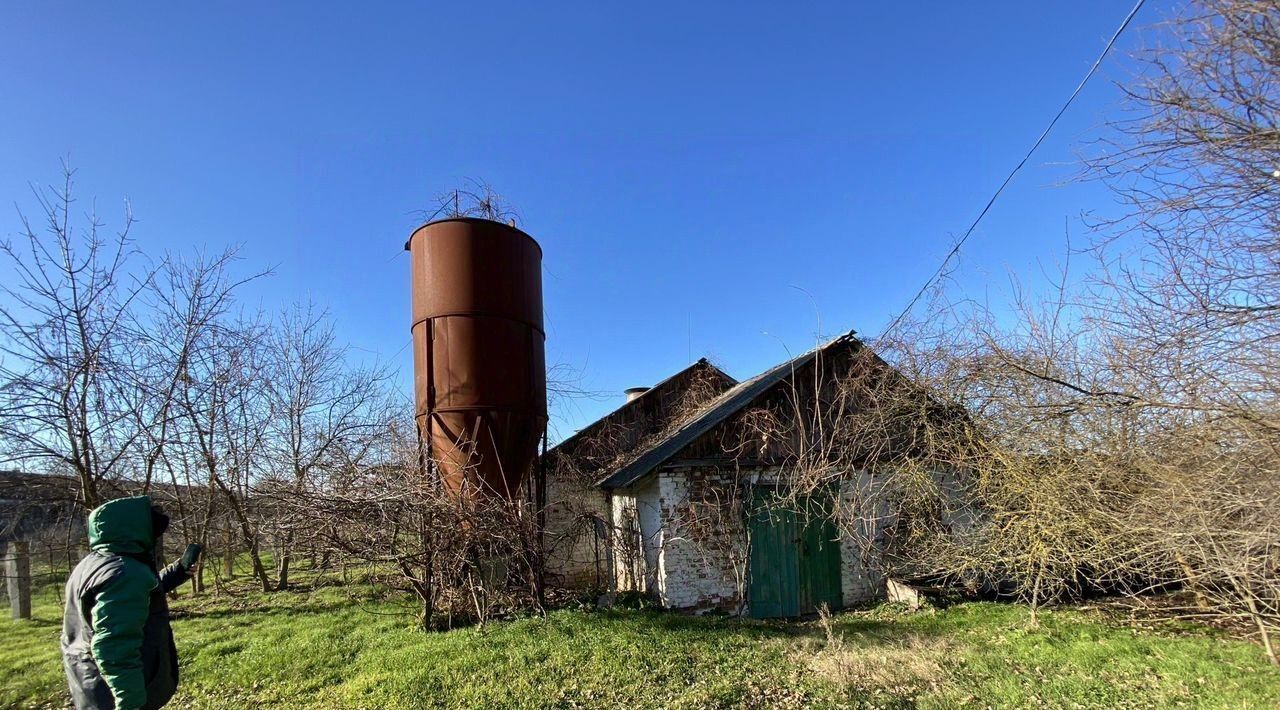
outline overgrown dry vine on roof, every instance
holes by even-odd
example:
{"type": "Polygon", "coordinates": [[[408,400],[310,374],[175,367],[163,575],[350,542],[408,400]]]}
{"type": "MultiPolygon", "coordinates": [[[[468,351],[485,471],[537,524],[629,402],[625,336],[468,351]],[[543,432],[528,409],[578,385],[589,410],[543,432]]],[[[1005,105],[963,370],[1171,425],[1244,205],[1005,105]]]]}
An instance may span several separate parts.
{"type": "Polygon", "coordinates": [[[717,385],[717,375],[709,369],[696,369],[690,372],[685,386],[673,393],[670,401],[639,414],[641,421],[621,421],[606,417],[594,428],[583,433],[578,440],[572,443],[573,455],[552,458],[556,478],[589,486],[594,484],[607,473],[627,464],[636,451],[643,451],[674,433],[695,417],[722,392],[717,385]]]}

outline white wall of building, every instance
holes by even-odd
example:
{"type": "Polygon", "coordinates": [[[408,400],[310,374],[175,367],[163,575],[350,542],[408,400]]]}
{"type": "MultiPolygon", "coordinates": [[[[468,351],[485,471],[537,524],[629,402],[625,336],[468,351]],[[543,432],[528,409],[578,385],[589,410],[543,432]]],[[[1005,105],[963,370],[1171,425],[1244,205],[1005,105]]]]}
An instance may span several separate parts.
{"type": "MultiPolygon", "coordinates": [[[[707,496],[707,487],[732,488],[733,478],[743,473],[721,473],[709,468],[680,467],[656,471],[633,486],[613,492],[612,522],[619,531],[630,530],[637,540],[631,547],[642,552],[629,570],[626,561],[618,560],[618,589],[650,591],[665,608],[738,610],[745,586],[745,564],[749,554],[741,521],[722,520],[718,526],[697,525],[698,500],[707,496]]],[[[883,598],[886,584],[880,565],[887,530],[894,523],[882,480],[864,470],[847,476],[838,487],[837,523],[841,548],[841,579],[843,604],[849,606],[883,598]]],[[[746,478],[758,483],[777,479],[775,471],[764,470],[753,473],[746,478]]]]}

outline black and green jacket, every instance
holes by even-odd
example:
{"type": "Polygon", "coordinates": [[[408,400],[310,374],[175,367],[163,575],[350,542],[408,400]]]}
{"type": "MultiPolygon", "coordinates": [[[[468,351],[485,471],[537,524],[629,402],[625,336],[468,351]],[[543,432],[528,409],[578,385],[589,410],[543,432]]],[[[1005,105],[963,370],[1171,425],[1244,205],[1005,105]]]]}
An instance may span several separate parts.
{"type": "Polygon", "coordinates": [[[115,708],[122,710],[162,707],[174,695],[178,680],[178,664],[165,595],[189,579],[189,572],[179,561],[156,573],[150,498],[141,496],[113,500],[93,510],[88,519],[88,532],[91,552],[76,566],[66,584],[64,621],[61,642],[64,666],[76,708],[115,708]]]}

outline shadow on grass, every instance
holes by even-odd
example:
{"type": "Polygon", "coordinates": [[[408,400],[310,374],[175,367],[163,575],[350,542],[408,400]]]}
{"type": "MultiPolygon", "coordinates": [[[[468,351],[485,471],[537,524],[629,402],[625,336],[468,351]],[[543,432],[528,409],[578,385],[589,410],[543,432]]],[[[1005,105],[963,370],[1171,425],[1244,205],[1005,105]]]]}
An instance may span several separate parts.
{"type": "Polygon", "coordinates": [[[54,619],[49,619],[33,616],[32,618],[21,620],[14,620],[10,623],[27,627],[44,628],[61,627],[62,622],[62,618],[54,619]]]}
{"type": "Polygon", "coordinates": [[[330,613],[337,611],[355,609],[360,606],[361,600],[334,600],[312,601],[282,605],[274,604],[269,600],[246,604],[219,604],[215,606],[196,608],[182,607],[171,609],[170,616],[174,619],[221,619],[244,616],[275,617],[300,616],[330,613]]]}
{"type": "MultiPolygon", "coordinates": [[[[584,619],[624,628],[631,627],[640,635],[657,632],[696,635],[713,640],[739,640],[745,637],[752,640],[825,641],[828,633],[818,622],[810,620],[758,620],[727,617],[699,617],[655,610],[627,611],[610,610],[585,613],[584,619]]],[[[874,643],[891,642],[905,637],[926,638],[946,636],[951,630],[940,626],[905,624],[886,620],[853,618],[837,616],[832,619],[832,631],[850,641],[862,641],[874,643]]]]}
{"type": "MultiPolygon", "coordinates": [[[[500,632],[513,624],[547,622],[542,631],[553,634],[567,632],[567,626],[595,627],[600,631],[610,628],[638,637],[660,634],[674,634],[714,642],[767,641],[771,640],[823,642],[829,632],[815,619],[761,620],[724,616],[697,616],[654,609],[604,609],[569,607],[549,610],[546,617],[534,613],[489,622],[485,632],[500,632]]],[[[252,589],[234,590],[231,595],[218,598],[190,597],[170,609],[174,620],[289,619],[347,611],[365,611],[379,616],[402,617],[405,630],[421,630],[416,623],[417,605],[401,606],[385,595],[354,594],[350,596],[329,593],[330,585],[299,585],[291,589],[265,593],[252,589]]],[[[868,619],[854,612],[831,617],[831,629],[848,641],[872,644],[893,642],[907,636],[932,638],[944,636],[954,631],[950,623],[911,623],[912,615],[868,619]]],[[[478,628],[473,624],[455,624],[451,630],[458,631],[478,628]]],[[[449,628],[424,633],[449,633],[449,628]]]]}

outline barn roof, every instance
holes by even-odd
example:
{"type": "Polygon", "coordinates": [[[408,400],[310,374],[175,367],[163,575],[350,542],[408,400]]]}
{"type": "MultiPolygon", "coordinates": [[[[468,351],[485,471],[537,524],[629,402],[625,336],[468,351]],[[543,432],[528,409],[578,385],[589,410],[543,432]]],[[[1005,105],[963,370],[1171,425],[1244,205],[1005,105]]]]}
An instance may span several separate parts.
{"type": "Polygon", "coordinates": [[[755,377],[738,384],[710,402],[695,416],[654,442],[629,462],[599,481],[597,485],[607,488],[623,487],[633,483],[669,460],[700,437],[771,390],[775,386],[820,355],[835,347],[850,346],[861,347],[861,343],[851,331],[793,359],[782,363],[755,377]]]}
{"type": "Polygon", "coordinates": [[[700,369],[705,369],[723,379],[728,385],[736,385],[737,381],[705,358],[700,359],[657,383],[638,396],[625,402],[618,407],[550,448],[548,454],[569,449],[580,440],[597,431],[610,421],[628,409],[635,409],[645,405],[652,398],[660,396],[668,385],[700,369]]]}

